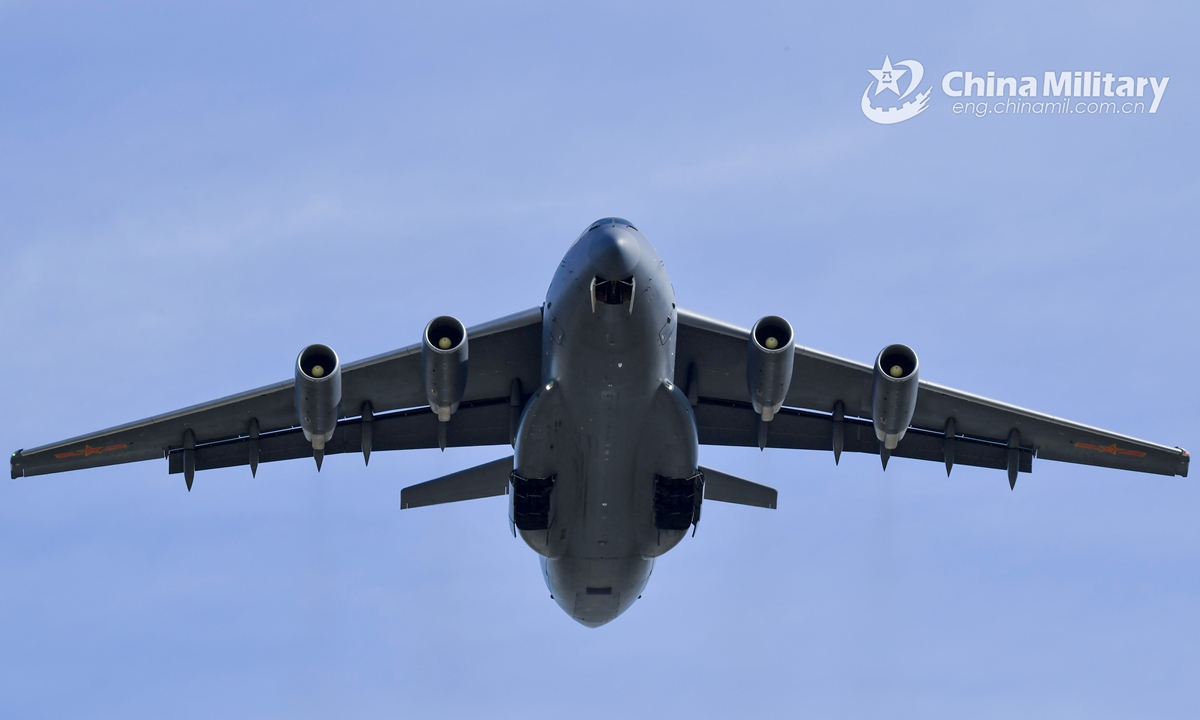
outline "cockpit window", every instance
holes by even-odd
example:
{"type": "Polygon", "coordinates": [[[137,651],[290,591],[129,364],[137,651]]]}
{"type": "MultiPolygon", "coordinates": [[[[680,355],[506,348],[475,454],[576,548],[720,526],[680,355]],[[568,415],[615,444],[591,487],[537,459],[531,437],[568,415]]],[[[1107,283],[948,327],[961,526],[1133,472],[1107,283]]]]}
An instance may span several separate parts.
{"type": "Polygon", "coordinates": [[[636,231],[636,227],[632,225],[629,221],[622,218],[614,217],[608,217],[596,221],[589,227],[585,233],[607,224],[617,224],[626,226],[636,231]]]}
{"type": "Polygon", "coordinates": [[[634,290],[634,281],[632,277],[621,280],[605,280],[597,276],[592,282],[594,302],[612,305],[621,305],[631,302],[634,290]]]}

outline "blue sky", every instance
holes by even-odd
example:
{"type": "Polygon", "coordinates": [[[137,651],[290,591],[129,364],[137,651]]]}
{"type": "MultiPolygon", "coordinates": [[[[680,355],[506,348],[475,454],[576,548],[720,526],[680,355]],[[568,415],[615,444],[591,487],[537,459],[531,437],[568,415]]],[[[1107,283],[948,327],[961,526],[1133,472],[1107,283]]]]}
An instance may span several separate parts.
{"type": "MultiPolygon", "coordinates": [[[[1196,277],[1195,6],[1185,3],[935,3],[498,5],[193,5],[0,2],[0,384],[0,447],[29,447],[287,378],[301,346],[324,341],[349,360],[412,343],[430,317],[449,312],[472,324],[540,304],[559,257],[590,220],[614,213],[634,220],[664,256],[681,306],[744,325],[769,312],[791,319],[799,343],[867,362],[888,342],[906,342],[920,354],[923,378],[1170,445],[1200,448],[1196,277]],[[887,128],[864,119],[858,101],[884,57],[921,60],[930,84],[952,69],[1018,75],[1089,69],[1172,78],[1154,116],[955,116],[937,87],[924,115],[887,128]]],[[[356,457],[330,457],[319,476],[308,461],[200,474],[190,495],[162,461],[0,483],[0,709],[2,717],[527,717],[532,714],[718,717],[1193,717],[1200,703],[1200,535],[1195,482],[1040,462],[1010,493],[1004,473],[894,459],[885,475],[874,458],[705,447],[701,462],[780,488],[779,511],[707,504],[699,532],[661,560],[641,602],[600,631],[579,627],[548,598],[534,554],[509,535],[503,499],[399,512],[399,488],[500,456],[503,448],[376,455],[367,470],[356,457]]]]}

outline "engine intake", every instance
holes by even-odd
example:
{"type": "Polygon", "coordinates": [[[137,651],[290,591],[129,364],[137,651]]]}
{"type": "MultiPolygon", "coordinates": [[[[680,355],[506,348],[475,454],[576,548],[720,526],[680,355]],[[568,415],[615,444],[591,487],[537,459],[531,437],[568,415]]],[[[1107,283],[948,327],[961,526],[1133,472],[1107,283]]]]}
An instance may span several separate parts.
{"type": "Polygon", "coordinates": [[[303,349],[297,358],[295,372],[295,405],[302,430],[306,439],[312,443],[315,451],[323,451],[326,442],[331,439],[337,424],[342,393],[342,383],[340,362],[335,352],[326,345],[314,344],[303,349]]]}
{"type": "Polygon", "coordinates": [[[422,368],[427,400],[441,422],[448,422],[457,409],[465,391],[468,365],[468,341],[465,326],[451,315],[434,318],[426,327],[422,347],[422,368]]]}
{"type": "Polygon", "coordinates": [[[771,421],[783,404],[789,389],[794,365],[794,337],[791,325],[783,317],[767,316],[760,319],[752,328],[748,345],[747,372],[748,389],[755,412],[761,415],[763,421],[771,421]]]}
{"type": "Polygon", "coordinates": [[[906,433],[915,411],[919,384],[919,363],[915,351],[904,345],[896,344],[883,348],[875,362],[872,398],[872,418],[877,437],[887,450],[894,449],[906,433]]]}

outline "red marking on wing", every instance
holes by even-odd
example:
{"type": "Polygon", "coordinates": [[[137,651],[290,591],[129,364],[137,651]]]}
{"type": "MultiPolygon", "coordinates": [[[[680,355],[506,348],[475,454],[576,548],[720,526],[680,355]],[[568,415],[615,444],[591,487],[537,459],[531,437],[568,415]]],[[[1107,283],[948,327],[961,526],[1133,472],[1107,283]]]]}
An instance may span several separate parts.
{"type": "Polygon", "coordinates": [[[101,453],[128,448],[127,444],[121,443],[99,447],[95,447],[85,444],[85,448],[81,450],[55,454],[55,459],[65,459],[82,456],[89,456],[101,453]]]}
{"type": "Polygon", "coordinates": [[[1139,451],[1120,448],[1115,444],[1104,446],[1087,443],[1075,443],[1076,447],[1117,455],[1117,454],[1135,457],[1145,457],[1147,453],[1139,451]]]}

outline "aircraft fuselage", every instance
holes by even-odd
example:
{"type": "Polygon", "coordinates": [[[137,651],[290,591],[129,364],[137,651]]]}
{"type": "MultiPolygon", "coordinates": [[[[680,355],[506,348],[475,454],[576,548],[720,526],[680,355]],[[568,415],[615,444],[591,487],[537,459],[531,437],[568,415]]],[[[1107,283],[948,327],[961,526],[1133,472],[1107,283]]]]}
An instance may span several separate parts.
{"type": "Polygon", "coordinates": [[[592,628],[612,620],[637,600],[649,578],[655,558],[677,544],[688,531],[658,529],[655,519],[655,478],[686,478],[696,475],[698,446],[694,416],[686,396],[674,383],[676,313],[673,290],[661,259],[645,237],[628,223],[612,218],[593,224],[567,252],[550,285],[544,305],[542,383],[528,402],[520,423],[515,450],[515,473],[524,478],[554,478],[548,529],[521,530],[522,537],[542,558],[543,573],[554,600],[577,621],[592,628]]]}

